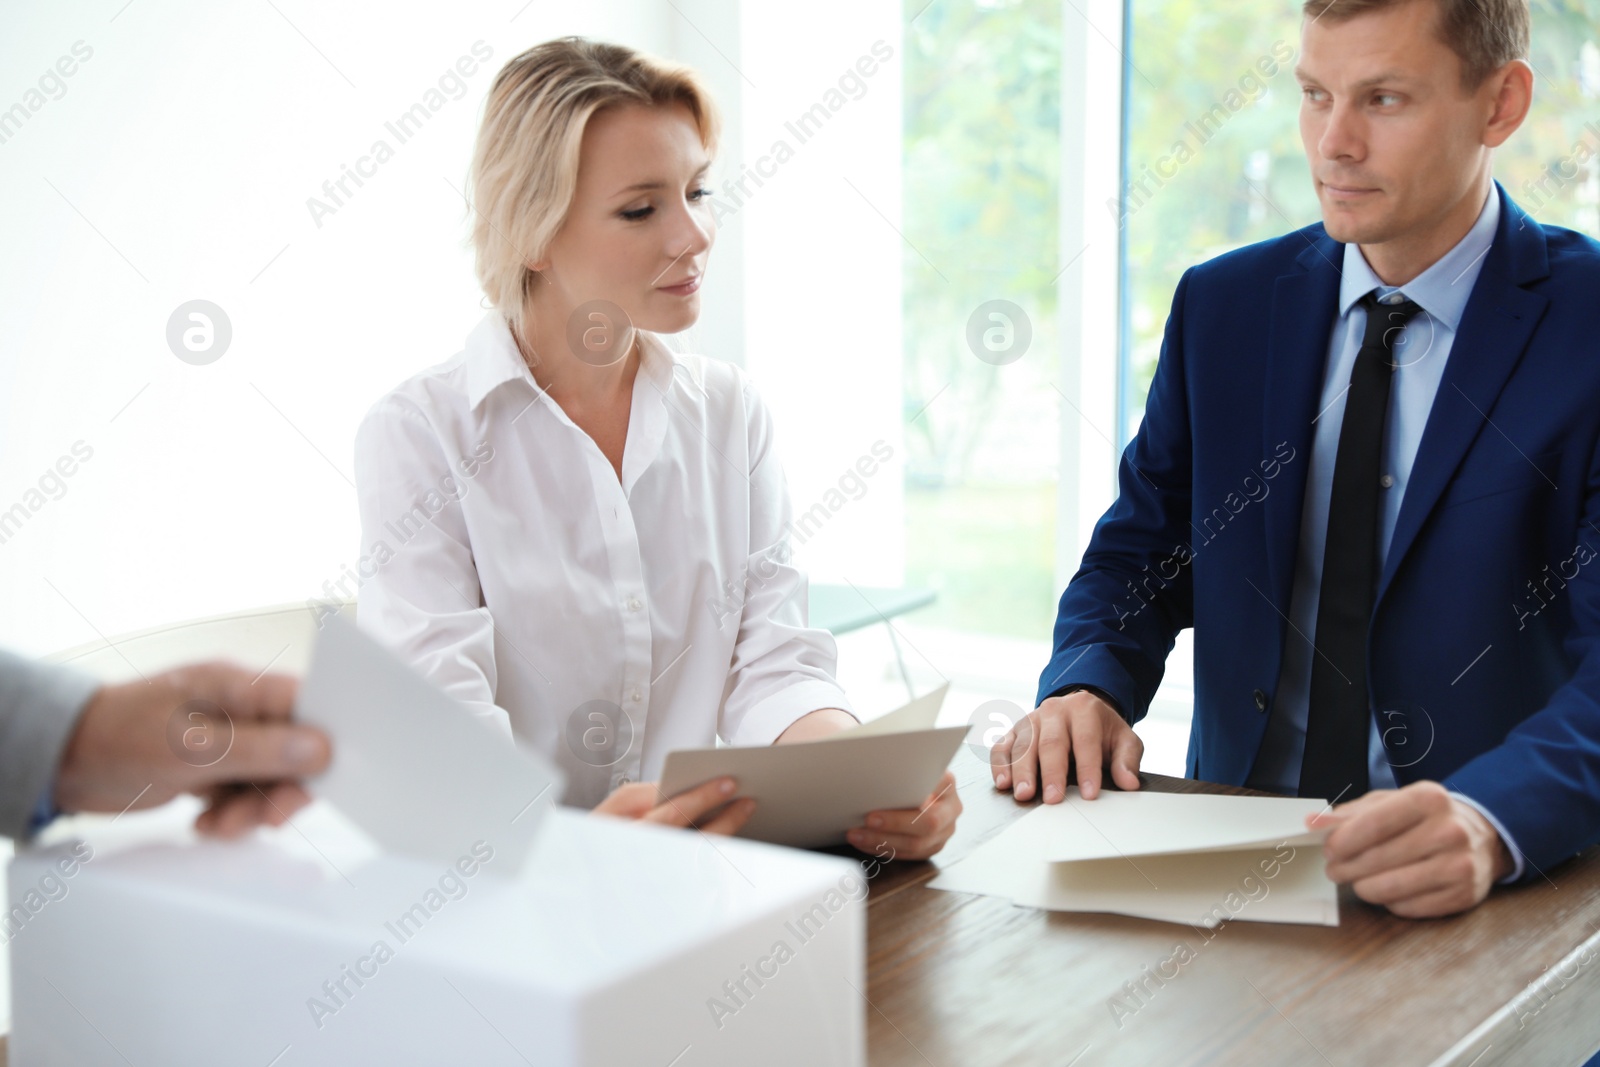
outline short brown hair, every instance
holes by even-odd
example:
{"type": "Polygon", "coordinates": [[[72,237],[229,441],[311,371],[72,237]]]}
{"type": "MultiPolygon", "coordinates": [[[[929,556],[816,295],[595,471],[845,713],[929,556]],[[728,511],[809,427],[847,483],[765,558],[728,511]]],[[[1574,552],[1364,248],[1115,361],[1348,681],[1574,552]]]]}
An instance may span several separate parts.
{"type": "Polygon", "coordinates": [[[489,93],[472,160],[469,181],[477,277],[490,302],[521,330],[526,297],[537,276],[524,260],[540,258],[565,219],[575,194],[581,140],[589,119],[601,109],[632,104],[651,106],[683,104],[691,111],[706,152],[715,154],[721,126],[718,109],[703,81],[690,69],[626,47],[572,36],[538,44],[507,62],[497,75],[489,93]]]}
{"type": "MultiPolygon", "coordinates": [[[[1461,59],[1463,88],[1476,90],[1491,73],[1512,60],[1524,59],[1529,55],[1530,19],[1528,0],[1434,0],[1440,13],[1439,38],[1461,59]]],[[[1313,21],[1325,17],[1335,21],[1345,21],[1371,11],[1384,9],[1415,0],[1304,0],[1303,15],[1313,21]]]]}

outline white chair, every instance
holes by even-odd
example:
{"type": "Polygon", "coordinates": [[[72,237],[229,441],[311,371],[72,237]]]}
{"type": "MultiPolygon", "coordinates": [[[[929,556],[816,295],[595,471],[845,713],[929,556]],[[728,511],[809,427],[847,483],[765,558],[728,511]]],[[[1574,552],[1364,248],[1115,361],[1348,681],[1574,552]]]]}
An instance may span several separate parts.
{"type": "MultiPolygon", "coordinates": [[[[305,603],[272,606],[164,625],[77,646],[46,657],[47,661],[72,665],[114,684],[197,661],[220,659],[231,661],[249,669],[303,675],[308,668],[318,626],[318,613],[305,603]]],[[[354,622],[356,601],[350,600],[336,603],[336,613],[354,622]]]]}

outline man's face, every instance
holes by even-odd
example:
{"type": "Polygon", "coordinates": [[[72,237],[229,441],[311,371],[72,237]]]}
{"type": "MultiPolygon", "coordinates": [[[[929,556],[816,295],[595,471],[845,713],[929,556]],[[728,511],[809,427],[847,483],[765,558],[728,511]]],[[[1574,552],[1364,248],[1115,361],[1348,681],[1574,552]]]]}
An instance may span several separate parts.
{"type": "Polygon", "coordinates": [[[1337,9],[1303,26],[1301,61],[1295,72],[1302,89],[1300,130],[1328,234],[1340,242],[1373,245],[1410,238],[1423,239],[1481,184],[1490,162],[1483,131],[1494,109],[1492,76],[1473,92],[1462,88],[1460,59],[1439,37],[1436,27],[1440,14],[1436,0],[1412,0],[1336,22],[1337,9]]]}

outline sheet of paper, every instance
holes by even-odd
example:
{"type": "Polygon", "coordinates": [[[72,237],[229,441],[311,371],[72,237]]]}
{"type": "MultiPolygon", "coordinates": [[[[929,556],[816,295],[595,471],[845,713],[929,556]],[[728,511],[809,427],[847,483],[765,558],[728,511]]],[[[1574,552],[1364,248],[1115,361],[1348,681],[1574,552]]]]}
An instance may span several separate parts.
{"type": "Polygon", "coordinates": [[[328,800],[388,850],[444,864],[454,863],[478,841],[486,842],[510,869],[524,860],[543,816],[562,793],[563,775],[553,764],[508,742],[504,735],[423,679],[399,659],[341,617],[329,617],[318,637],[311,666],[298,694],[296,716],[328,732],[334,753],[328,771],[307,783],[315,794],[328,800]]]}
{"type": "Polygon", "coordinates": [[[1084,801],[1074,785],[1061,805],[1040,805],[1039,822],[1044,859],[1052,861],[1105,859],[1133,855],[1237,849],[1252,846],[1271,846],[1283,841],[1311,843],[1320,840],[1320,834],[1305,829],[1305,817],[1328,808],[1321,799],[1258,797],[1103,790],[1094,801],[1084,801]]]}
{"type": "Polygon", "coordinates": [[[915,724],[935,721],[944,693],[944,687],[883,718],[894,720],[888,729],[869,730],[883,719],[817,741],[778,745],[681,750],[668,753],[661,779],[661,790],[669,796],[720,775],[731,775],[739,782],[739,794],[756,798],[757,809],[738,836],[797,847],[820,847],[845,843],[845,831],[862,823],[866,814],[875,810],[918,807],[927,799],[968,731],[966,724],[936,729],[915,729],[915,724]]]}
{"type": "Polygon", "coordinates": [[[1304,831],[1303,816],[1325,807],[1319,800],[1104,791],[1094,802],[1084,802],[1073,786],[1063,804],[1039,806],[968,856],[946,868],[928,884],[931,888],[1004,897],[1017,905],[1064,911],[1104,912],[1212,927],[1227,919],[1338,925],[1337,887],[1325,877],[1319,834],[1304,831]],[[1185,837],[1197,847],[1184,849],[1185,837]]]}
{"type": "Polygon", "coordinates": [[[944,698],[949,688],[948,682],[936,689],[884,715],[852,728],[846,732],[853,737],[934,728],[944,698]]]}

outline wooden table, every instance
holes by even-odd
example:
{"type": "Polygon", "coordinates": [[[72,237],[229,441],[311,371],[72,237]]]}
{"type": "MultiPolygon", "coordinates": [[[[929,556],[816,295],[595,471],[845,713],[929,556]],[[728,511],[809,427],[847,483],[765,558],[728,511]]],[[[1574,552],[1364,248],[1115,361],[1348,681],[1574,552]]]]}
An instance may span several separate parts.
{"type": "MultiPolygon", "coordinates": [[[[1397,918],[1341,889],[1341,925],[1335,928],[1233,921],[1211,932],[1189,926],[1107,915],[1056,913],[1014,906],[1003,899],[927,889],[924,883],[1032,808],[994,790],[987,766],[965,747],[954,763],[965,811],[950,845],[931,863],[889,863],[873,879],[868,900],[868,1056],[871,1067],[1001,1067],[1094,1067],[1125,1064],[1310,1065],[1582,1064],[1600,1041],[1600,849],[1592,849],[1525,885],[1496,889],[1483,905],[1459,917],[1420,921],[1397,918]],[[1123,984],[1144,980],[1144,991],[1130,999],[1123,984]],[[1183,943],[1193,956],[1175,967],[1172,962],[1183,943]]],[[[1146,774],[1144,788],[1161,791],[1247,794],[1251,791],[1146,774]]]]}

